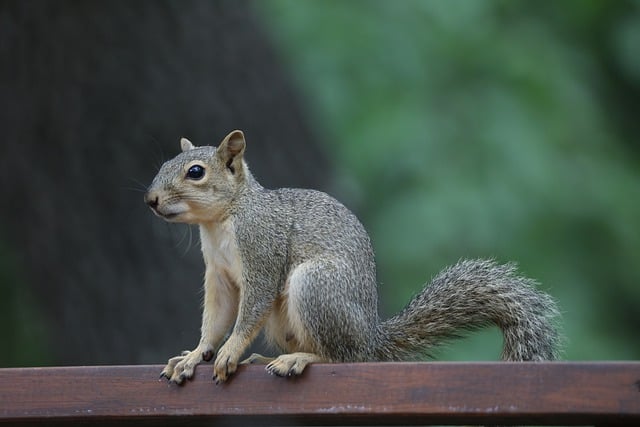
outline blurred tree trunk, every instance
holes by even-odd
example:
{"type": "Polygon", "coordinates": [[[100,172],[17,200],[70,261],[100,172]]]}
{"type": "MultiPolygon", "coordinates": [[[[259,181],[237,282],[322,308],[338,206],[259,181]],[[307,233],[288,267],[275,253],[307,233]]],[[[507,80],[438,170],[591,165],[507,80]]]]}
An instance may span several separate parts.
{"type": "MultiPolygon", "coordinates": [[[[142,193],[162,162],[179,152],[179,137],[186,136],[198,145],[215,144],[231,129],[244,129],[248,144],[247,159],[263,185],[320,187],[326,163],[301,112],[300,104],[248,4],[234,1],[112,1],[58,2],[4,1],[0,3],[0,125],[3,141],[0,147],[0,241],[12,252],[46,323],[49,339],[43,349],[51,353],[50,362],[60,364],[128,363],[159,363],[183,349],[195,346],[199,337],[201,285],[204,268],[195,229],[164,223],[153,216],[142,202],[142,193]]],[[[0,284],[5,293],[20,283],[0,284]]]]}

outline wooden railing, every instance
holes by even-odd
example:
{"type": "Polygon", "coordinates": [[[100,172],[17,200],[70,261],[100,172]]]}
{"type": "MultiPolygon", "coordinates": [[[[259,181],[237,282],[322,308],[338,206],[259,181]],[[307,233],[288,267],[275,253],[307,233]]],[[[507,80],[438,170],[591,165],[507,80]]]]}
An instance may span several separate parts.
{"type": "Polygon", "coordinates": [[[17,425],[117,424],[134,425],[292,425],[486,424],[519,425],[640,425],[640,362],[554,363],[431,363],[320,364],[309,366],[301,377],[281,378],[268,375],[261,366],[243,366],[226,384],[216,385],[211,380],[211,365],[200,365],[193,380],[180,387],[157,378],[162,366],[110,366],[0,369],[0,424],[17,425]]]}

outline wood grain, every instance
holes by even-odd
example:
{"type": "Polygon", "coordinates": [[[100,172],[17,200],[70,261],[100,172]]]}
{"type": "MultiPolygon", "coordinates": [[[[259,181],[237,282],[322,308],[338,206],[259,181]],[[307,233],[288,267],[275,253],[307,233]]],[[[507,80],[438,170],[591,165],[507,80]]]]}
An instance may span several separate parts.
{"type": "Polygon", "coordinates": [[[20,368],[0,369],[0,423],[15,425],[97,424],[156,425],[252,424],[269,425],[305,424],[341,425],[376,424],[505,424],[568,425],[573,424],[640,425],[640,362],[613,362],[585,363],[561,362],[543,363],[377,363],[312,365],[299,378],[279,378],[268,375],[261,366],[241,367],[228,383],[217,385],[211,381],[211,365],[199,365],[194,379],[183,386],[177,386],[158,379],[162,366],[139,366],[20,368]]]}

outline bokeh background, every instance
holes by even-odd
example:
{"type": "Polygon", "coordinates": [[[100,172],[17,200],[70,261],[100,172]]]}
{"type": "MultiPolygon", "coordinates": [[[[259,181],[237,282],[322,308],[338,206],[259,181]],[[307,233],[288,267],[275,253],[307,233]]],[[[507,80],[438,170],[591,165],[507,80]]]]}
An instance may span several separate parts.
{"type": "MultiPolygon", "coordinates": [[[[179,136],[186,136],[198,144],[216,144],[230,130],[241,127],[247,133],[249,165],[264,186],[317,187],[335,196],[356,212],[370,233],[377,253],[381,313],[385,317],[397,311],[440,269],[464,257],[485,257],[517,261],[524,273],[537,279],[561,304],[566,360],[640,359],[640,6],[639,0],[520,1],[410,0],[398,1],[124,1],[100,2],[0,0],[0,283],[0,366],[126,363],[158,363],[197,343],[203,269],[196,229],[160,222],[142,203],[142,193],[162,162],[177,153],[179,136]]],[[[435,354],[442,360],[497,360],[501,344],[499,332],[490,328],[445,347],[435,354]]]]}

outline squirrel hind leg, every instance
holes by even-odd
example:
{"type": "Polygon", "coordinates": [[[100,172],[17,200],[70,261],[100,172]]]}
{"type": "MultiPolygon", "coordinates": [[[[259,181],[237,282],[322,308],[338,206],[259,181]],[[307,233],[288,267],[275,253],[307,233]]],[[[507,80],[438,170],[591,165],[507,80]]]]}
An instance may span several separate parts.
{"type": "Polygon", "coordinates": [[[294,353],[281,355],[273,360],[266,366],[266,370],[271,374],[279,376],[289,376],[300,375],[308,364],[313,363],[320,363],[328,361],[318,355],[311,353],[298,352],[294,353]]]}

